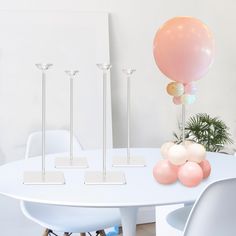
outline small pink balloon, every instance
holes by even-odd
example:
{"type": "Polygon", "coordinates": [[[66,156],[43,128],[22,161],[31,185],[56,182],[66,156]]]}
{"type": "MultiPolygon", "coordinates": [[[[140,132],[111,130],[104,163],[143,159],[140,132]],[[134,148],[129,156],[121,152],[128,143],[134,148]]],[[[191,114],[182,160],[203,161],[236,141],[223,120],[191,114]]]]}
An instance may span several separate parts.
{"type": "Polygon", "coordinates": [[[167,142],[163,144],[160,149],[161,154],[163,158],[167,159],[168,158],[168,154],[167,156],[169,148],[173,146],[175,144],[172,142],[167,142]]]}
{"type": "Polygon", "coordinates": [[[185,84],[184,88],[184,92],[187,94],[193,95],[196,94],[197,89],[195,83],[193,82],[191,83],[185,84]]]}
{"type": "Polygon", "coordinates": [[[182,104],[181,97],[181,96],[177,97],[173,97],[173,103],[176,105],[181,105],[182,104]]]}
{"type": "Polygon", "coordinates": [[[173,165],[167,160],[165,159],[166,160],[161,160],[154,166],[153,171],[153,175],[157,182],[161,183],[162,184],[171,184],[177,181],[178,175],[178,167],[177,167],[173,165]]]}
{"type": "Polygon", "coordinates": [[[184,185],[188,187],[192,187],[196,186],[202,181],[203,177],[203,173],[202,169],[198,164],[194,162],[189,161],[187,162],[179,168],[178,175],[179,181],[184,185]]]}
{"type": "Polygon", "coordinates": [[[208,160],[204,160],[199,164],[202,169],[203,173],[203,177],[204,179],[209,177],[209,176],[211,172],[211,166],[208,160]]]}
{"type": "Polygon", "coordinates": [[[187,83],[197,80],[204,76],[208,71],[213,62],[215,51],[215,46],[213,36],[208,27],[198,19],[191,17],[176,17],[169,20],[163,24],[157,32],[154,41],[153,48],[153,52],[156,63],[160,70],[169,78],[178,82],[187,83]]]}

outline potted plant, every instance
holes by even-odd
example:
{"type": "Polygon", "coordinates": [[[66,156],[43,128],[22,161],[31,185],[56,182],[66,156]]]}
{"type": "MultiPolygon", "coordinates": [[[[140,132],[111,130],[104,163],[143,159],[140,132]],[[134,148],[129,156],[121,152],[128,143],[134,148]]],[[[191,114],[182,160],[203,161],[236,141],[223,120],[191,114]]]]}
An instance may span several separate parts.
{"type": "MultiPolygon", "coordinates": [[[[201,144],[205,147],[207,151],[215,152],[219,152],[223,149],[226,144],[233,144],[233,141],[229,132],[229,129],[224,122],[217,117],[210,117],[208,114],[204,113],[200,113],[190,117],[188,121],[186,122],[185,131],[185,139],[188,140],[196,142],[201,144]]],[[[182,139],[182,135],[177,135],[175,132],[174,134],[177,143],[180,143],[182,139]]]]}

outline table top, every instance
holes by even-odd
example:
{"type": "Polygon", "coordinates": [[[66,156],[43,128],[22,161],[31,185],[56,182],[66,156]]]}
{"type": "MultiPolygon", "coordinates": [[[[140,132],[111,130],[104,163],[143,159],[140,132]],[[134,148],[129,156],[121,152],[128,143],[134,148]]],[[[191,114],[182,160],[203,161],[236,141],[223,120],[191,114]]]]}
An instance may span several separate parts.
{"type": "MultiPolygon", "coordinates": [[[[152,175],[152,169],[156,162],[161,158],[159,149],[146,149],[131,149],[131,155],[144,157],[147,165],[146,167],[126,167],[120,168],[116,167],[112,167],[112,157],[126,154],[126,149],[116,149],[108,150],[107,161],[107,167],[108,171],[122,171],[125,173],[127,184],[123,185],[84,185],[84,173],[87,171],[98,170],[102,170],[102,152],[97,150],[82,151],[80,155],[87,158],[89,165],[89,169],[62,169],[65,175],[66,185],[23,185],[23,171],[41,170],[41,158],[37,157],[13,162],[0,166],[0,193],[14,198],[28,201],[53,204],[73,206],[96,207],[120,207],[143,206],[151,206],[193,202],[208,184],[221,179],[236,177],[236,159],[234,156],[217,153],[207,153],[207,158],[210,162],[212,166],[212,172],[209,178],[205,180],[199,185],[193,188],[189,188],[184,186],[179,182],[169,185],[162,185],[156,182],[152,175]]],[[[56,154],[46,156],[46,170],[54,170],[54,161],[55,157],[66,157],[62,154],[56,154]]]]}

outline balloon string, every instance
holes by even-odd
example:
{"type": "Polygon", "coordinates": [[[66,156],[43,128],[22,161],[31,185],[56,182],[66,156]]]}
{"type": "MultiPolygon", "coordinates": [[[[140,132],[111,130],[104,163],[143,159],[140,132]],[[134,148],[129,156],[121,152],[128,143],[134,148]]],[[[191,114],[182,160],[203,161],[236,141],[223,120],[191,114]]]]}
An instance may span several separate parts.
{"type": "Polygon", "coordinates": [[[182,143],[184,146],[185,142],[185,121],[186,113],[185,106],[186,105],[182,104],[182,143]]]}

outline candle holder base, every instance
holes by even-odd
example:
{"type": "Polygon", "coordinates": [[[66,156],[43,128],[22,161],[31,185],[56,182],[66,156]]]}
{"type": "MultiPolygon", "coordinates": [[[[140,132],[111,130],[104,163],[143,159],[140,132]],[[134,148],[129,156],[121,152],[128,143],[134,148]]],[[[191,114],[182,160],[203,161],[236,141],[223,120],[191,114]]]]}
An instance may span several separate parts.
{"type": "Polygon", "coordinates": [[[53,171],[49,171],[44,174],[46,175],[43,175],[41,171],[26,171],[28,172],[24,172],[23,180],[23,184],[28,185],[63,185],[65,184],[65,180],[63,172],[53,171]]]}
{"type": "Polygon", "coordinates": [[[84,183],[87,185],[122,185],[126,184],[126,181],[125,176],[123,172],[107,172],[105,178],[102,171],[90,171],[85,173],[85,179],[84,183]]]}
{"type": "Polygon", "coordinates": [[[115,167],[145,167],[146,165],[144,158],[139,156],[131,156],[129,161],[127,157],[117,157],[119,156],[115,157],[114,156],[112,166],[115,167]]]}
{"type": "Polygon", "coordinates": [[[88,164],[86,158],[82,157],[77,157],[72,159],[74,160],[70,160],[69,156],[64,158],[56,158],[55,163],[55,168],[61,169],[62,168],[77,169],[88,168],[88,164]]]}

